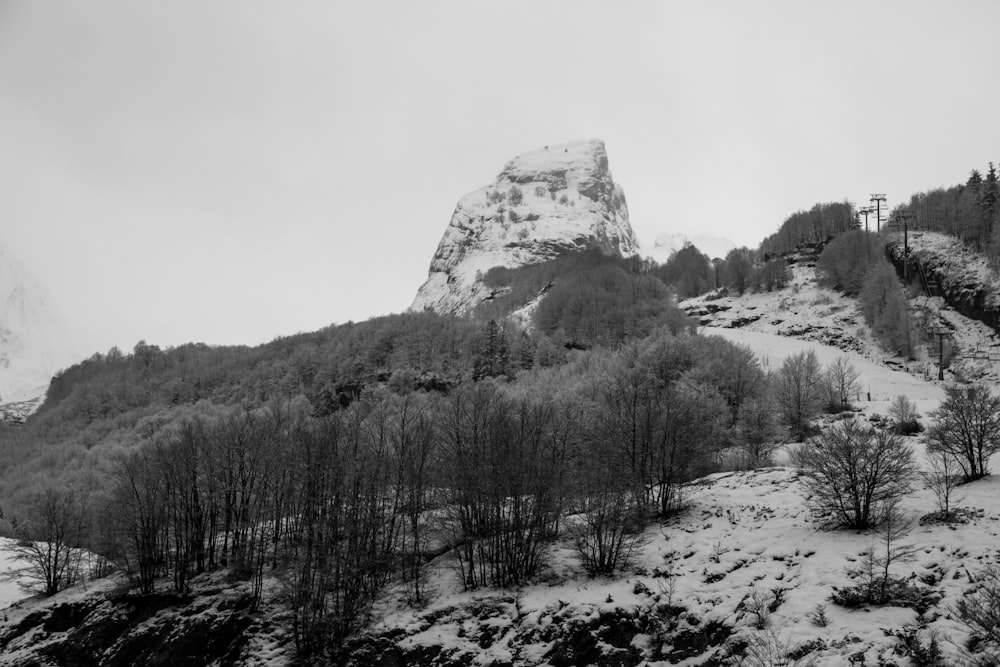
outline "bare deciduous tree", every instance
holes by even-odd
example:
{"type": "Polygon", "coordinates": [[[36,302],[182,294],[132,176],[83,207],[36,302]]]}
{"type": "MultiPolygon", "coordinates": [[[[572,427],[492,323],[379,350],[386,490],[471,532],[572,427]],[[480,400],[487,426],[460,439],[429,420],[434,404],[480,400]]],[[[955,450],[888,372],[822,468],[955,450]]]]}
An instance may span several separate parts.
{"type": "Polygon", "coordinates": [[[808,422],[816,412],[820,398],[821,371],[815,352],[809,351],[787,357],[775,376],[774,388],[783,416],[784,422],[791,428],[793,435],[803,440],[807,432],[808,422]]]}
{"type": "Polygon", "coordinates": [[[802,446],[795,454],[794,461],[806,474],[805,486],[813,504],[820,510],[832,513],[843,525],[858,529],[864,529],[881,522],[892,503],[909,492],[916,472],[912,451],[900,437],[887,431],[872,429],[856,418],[839,422],[802,446]]]}
{"type": "Polygon", "coordinates": [[[823,379],[830,410],[839,412],[849,409],[852,396],[856,396],[860,389],[860,372],[851,364],[846,356],[841,356],[829,364],[824,372],[823,379]]]}
{"type": "Polygon", "coordinates": [[[928,443],[931,450],[944,452],[952,456],[962,468],[966,480],[970,481],[982,478],[988,473],[988,463],[990,456],[1000,451],[1000,397],[995,396],[985,384],[951,385],[945,388],[946,396],[939,409],[933,415],[937,422],[928,430],[928,443]]]}
{"type": "Polygon", "coordinates": [[[953,518],[952,509],[954,503],[962,500],[954,498],[954,491],[961,483],[961,477],[958,473],[958,465],[952,456],[946,452],[931,450],[928,446],[928,459],[930,463],[931,469],[922,473],[925,485],[934,494],[941,518],[945,521],[949,521],[953,518]]]}
{"type": "Polygon", "coordinates": [[[86,503],[73,492],[47,488],[32,500],[25,515],[10,519],[16,540],[8,549],[22,565],[11,572],[12,578],[29,580],[37,583],[44,595],[51,596],[76,582],[85,538],[86,503]]]}
{"type": "Polygon", "coordinates": [[[890,406],[888,410],[889,417],[892,421],[894,430],[899,434],[904,435],[911,435],[919,432],[922,428],[917,420],[916,406],[905,395],[899,395],[890,406]]]}

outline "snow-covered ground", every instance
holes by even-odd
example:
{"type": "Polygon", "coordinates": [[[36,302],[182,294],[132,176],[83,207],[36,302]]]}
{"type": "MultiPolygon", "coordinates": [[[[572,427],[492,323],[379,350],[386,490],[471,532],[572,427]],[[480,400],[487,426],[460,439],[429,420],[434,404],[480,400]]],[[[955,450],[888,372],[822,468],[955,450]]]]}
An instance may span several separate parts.
{"type": "Polygon", "coordinates": [[[7,548],[15,541],[8,538],[0,538],[0,610],[20,600],[28,597],[32,594],[24,590],[19,580],[9,578],[11,571],[15,566],[16,562],[7,548]]]}
{"type": "MultiPolygon", "coordinates": [[[[894,566],[890,574],[910,579],[937,598],[922,615],[908,607],[893,606],[846,609],[828,601],[834,588],[852,584],[847,571],[878,538],[878,530],[863,532],[838,529],[810,506],[798,470],[784,466],[753,471],[720,473],[693,482],[684,488],[686,509],[668,521],[647,527],[643,544],[628,570],[613,578],[589,578],[583,573],[568,537],[551,545],[542,572],[533,583],[515,590],[463,591],[452,556],[441,556],[428,565],[424,606],[411,606],[404,585],[395,586],[374,605],[371,632],[410,656],[443,656],[467,664],[572,664],[573,627],[599,637],[599,648],[645,656],[647,665],[700,665],[721,648],[763,643],[776,649],[774,664],[807,664],[777,661],[777,654],[792,651],[819,666],[910,665],[898,634],[913,631],[924,645],[934,635],[953,665],[970,635],[955,614],[955,604],[973,591],[983,566],[1000,560],[1000,475],[959,487],[953,504],[964,509],[965,523],[945,524],[920,520],[937,510],[934,494],[918,479],[899,507],[911,532],[901,541],[915,546],[915,559],[894,566]],[[755,597],[773,609],[758,615],[750,610],[755,597]],[[602,634],[613,620],[621,621],[615,631],[602,634]]],[[[721,336],[750,348],[768,368],[777,368],[788,355],[813,350],[822,365],[844,356],[861,372],[862,391],[856,402],[865,417],[886,413],[890,402],[901,394],[915,402],[923,422],[942,400],[943,386],[922,349],[917,360],[905,363],[880,350],[869,334],[854,301],[817,286],[810,266],[796,265],[791,287],[777,292],[711,300],[703,298],[682,303],[705,322],[701,333],[721,336]]],[[[984,334],[974,322],[944,308],[958,335],[973,339],[984,334]]],[[[260,648],[280,664],[288,647],[269,639],[260,648]]],[[[907,439],[920,460],[924,449],[919,437],[907,439]]]]}
{"type": "MultiPolygon", "coordinates": [[[[1000,478],[990,477],[959,488],[957,505],[968,509],[969,522],[950,525],[919,521],[937,509],[934,495],[918,480],[900,508],[911,531],[904,541],[917,547],[914,561],[894,566],[892,574],[917,580],[942,599],[922,615],[909,608],[892,606],[849,610],[828,602],[834,587],[851,585],[847,570],[877,538],[878,531],[861,532],[832,528],[827,517],[814,514],[805,496],[798,472],[790,467],[720,473],[687,486],[688,510],[669,522],[647,529],[645,547],[624,577],[591,579],[583,576],[567,541],[554,546],[541,582],[514,592],[464,592],[447,557],[433,563],[428,583],[430,603],[418,611],[387,595],[376,611],[384,620],[375,630],[401,629],[403,647],[436,646],[473,656],[474,665],[502,661],[533,665],[549,661],[553,643],[536,640],[555,624],[585,623],[622,614],[639,618],[653,610],[662,615],[668,603],[684,609],[680,620],[694,631],[723,626],[736,631],[728,639],[717,637],[718,643],[764,642],[815,659],[815,665],[910,664],[895,633],[912,630],[925,645],[935,635],[951,661],[958,657],[969,632],[955,617],[954,604],[975,588],[974,581],[984,564],[997,561],[1000,542],[1000,478]],[[747,608],[749,595],[775,603],[762,629],[747,608]],[[821,606],[828,622],[822,627],[814,621],[821,606]]],[[[937,381],[935,361],[919,348],[915,360],[906,362],[882,351],[870,335],[854,300],[817,286],[813,268],[806,263],[793,266],[793,282],[786,290],[711,300],[700,298],[680,304],[703,320],[702,334],[720,336],[753,349],[766,367],[777,368],[788,355],[812,350],[823,365],[845,356],[860,371],[862,390],[856,403],[864,416],[887,413],[890,402],[901,394],[915,403],[924,423],[943,398],[943,384],[937,381]]],[[[959,336],[975,339],[985,334],[980,325],[944,307],[959,336]]],[[[715,648],[703,652],[645,664],[699,665],[715,648]]],[[[649,631],[637,633],[631,643],[649,653],[662,638],[649,631]]],[[[925,451],[919,437],[908,440],[920,462],[925,451]]]]}

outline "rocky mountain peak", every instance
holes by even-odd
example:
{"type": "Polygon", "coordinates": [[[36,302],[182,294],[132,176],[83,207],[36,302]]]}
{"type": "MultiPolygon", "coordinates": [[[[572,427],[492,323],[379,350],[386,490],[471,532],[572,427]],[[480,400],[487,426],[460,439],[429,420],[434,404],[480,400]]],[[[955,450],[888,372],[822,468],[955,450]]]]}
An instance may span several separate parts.
{"type": "Polygon", "coordinates": [[[430,309],[444,313],[466,313],[491,295],[491,290],[482,283],[482,276],[496,265],[511,268],[547,261],[560,255],[596,247],[606,252],[627,256],[636,254],[637,243],[629,222],[623,189],[612,180],[605,144],[598,139],[551,146],[519,155],[508,161],[494,182],[476,190],[460,199],[432,260],[428,278],[416,295],[410,310],[430,309]]]}

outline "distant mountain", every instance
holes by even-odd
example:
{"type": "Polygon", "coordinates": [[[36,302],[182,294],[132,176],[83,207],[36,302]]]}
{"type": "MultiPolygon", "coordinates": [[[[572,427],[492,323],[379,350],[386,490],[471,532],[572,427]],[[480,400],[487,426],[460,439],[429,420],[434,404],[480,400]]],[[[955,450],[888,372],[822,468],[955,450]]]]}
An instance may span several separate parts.
{"type": "Polygon", "coordinates": [[[705,234],[699,234],[689,238],[685,234],[673,233],[666,233],[658,236],[650,248],[643,247],[641,253],[646,256],[661,264],[667,261],[672,253],[683,248],[688,242],[710,258],[724,258],[728,252],[735,248],[736,244],[727,238],[705,234]]]}
{"type": "Polygon", "coordinates": [[[494,293],[482,281],[482,275],[495,266],[514,268],[547,261],[558,256],[597,247],[610,254],[629,256],[636,254],[637,244],[630,224],[623,189],[612,180],[605,144],[600,139],[551,146],[520,155],[509,161],[494,181],[460,199],[431,263],[428,279],[420,288],[410,310],[430,309],[440,313],[465,314],[494,293]]]}
{"type": "Polygon", "coordinates": [[[54,373],[85,358],[89,354],[87,342],[55,311],[49,294],[41,282],[7,250],[0,246],[0,419],[5,411],[21,413],[32,410],[37,399],[43,396],[54,373]]]}

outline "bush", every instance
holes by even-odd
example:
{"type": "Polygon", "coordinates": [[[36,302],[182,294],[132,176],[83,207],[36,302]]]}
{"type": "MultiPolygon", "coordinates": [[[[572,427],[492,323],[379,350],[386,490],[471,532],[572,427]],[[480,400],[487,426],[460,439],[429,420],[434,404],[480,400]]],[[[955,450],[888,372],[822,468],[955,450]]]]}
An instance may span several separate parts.
{"type": "Polygon", "coordinates": [[[979,664],[996,664],[1000,659],[1000,565],[990,564],[977,573],[974,590],[964,595],[956,604],[954,610],[956,614],[972,635],[970,649],[992,661],[979,664]]]}
{"type": "Polygon", "coordinates": [[[583,567],[590,576],[611,575],[617,570],[627,566],[631,558],[643,542],[640,519],[635,502],[628,490],[623,488],[610,488],[606,486],[603,490],[589,493],[581,498],[579,507],[582,517],[580,522],[572,526],[569,530],[583,567]]]}
{"type": "Polygon", "coordinates": [[[892,427],[895,433],[906,436],[914,435],[925,430],[918,420],[915,405],[904,396],[900,395],[894,401],[890,407],[888,412],[892,423],[892,427]]]}
{"type": "Polygon", "coordinates": [[[794,461],[806,474],[805,487],[811,502],[818,510],[833,514],[842,525],[857,529],[865,529],[880,522],[894,503],[910,491],[916,472],[912,451],[899,436],[886,431],[873,429],[856,418],[841,421],[801,448],[794,454],[794,461]]]}
{"type": "Polygon", "coordinates": [[[512,185],[508,193],[508,199],[511,205],[514,206],[518,205],[522,202],[523,198],[523,193],[517,185],[512,185]]]}

